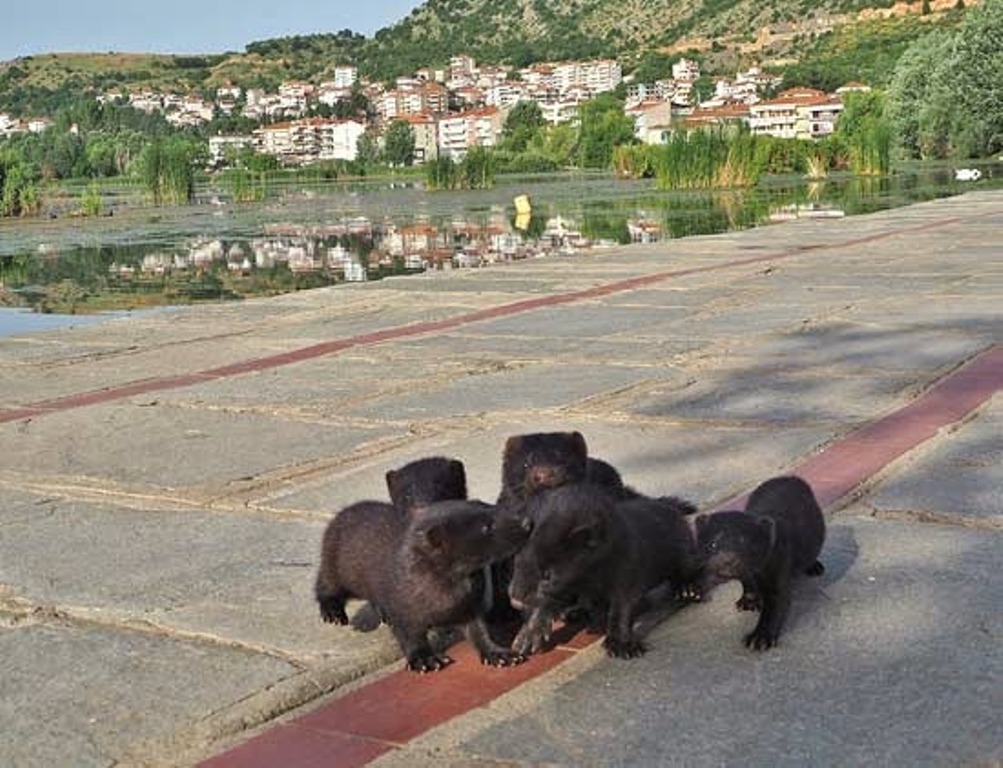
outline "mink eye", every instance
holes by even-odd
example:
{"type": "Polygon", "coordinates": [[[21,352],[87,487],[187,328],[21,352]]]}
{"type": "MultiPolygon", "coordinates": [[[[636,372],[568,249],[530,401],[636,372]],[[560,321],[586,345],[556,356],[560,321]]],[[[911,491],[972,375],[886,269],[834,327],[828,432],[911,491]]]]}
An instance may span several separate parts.
{"type": "Polygon", "coordinates": [[[552,576],[552,572],[550,568],[545,568],[540,571],[540,577],[541,581],[550,581],[552,576]]]}
{"type": "Polygon", "coordinates": [[[494,525],[492,520],[491,522],[490,520],[486,522],[482,525],[481,533],[485,535],[489,535],[493,530],[494,525]]]}

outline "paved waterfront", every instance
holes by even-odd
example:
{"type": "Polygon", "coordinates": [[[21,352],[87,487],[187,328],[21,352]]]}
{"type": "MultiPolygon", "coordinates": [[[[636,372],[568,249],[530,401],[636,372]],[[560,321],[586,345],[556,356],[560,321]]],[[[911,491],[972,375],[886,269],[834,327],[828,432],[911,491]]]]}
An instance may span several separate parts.
{"type": "MultiPolygon", "coordinates": [[[[0,340],[0,480],[6,502],[0,514],[1,765],[192,764],[326,702],[346,682],[400,665],[388,632],[361,634],[322,625],[310,595],[321,531],[332,512],[360,497],[384,497],[383,472],[420,456],[445,453],[465,460],[472,496],[495,498],[504,437],[518,432],[575,428],[640,491],[686,495],[707,508],[742,494],[765,477],[829,457],[817,477],[839,489],[837,451],[861,429],[901,411],[974,361],[995,360],[1003,334],[1003,192],[979,192],[855,219],[805,221],[729,234],[184,310],[0,340]]],[[[990,764],[1003,759],[1001,666],[1003,517],[1003,402],[999,393],[944,421],[902,454],[882,450],[905,428],[896,425],[862,442],[882,457],[861,484],[831,498],[825,578],[804,584],[780,647],[763,655],[746,652],[739,640],[751,618],[734,612],[730,586],[652,629],[648,656],[631,662],[607,660],[596,645],[566,650],[564,663],[472,712],[413,739],[380,742],[383,762],[614,764],[990,764]]],[[[513,671],[475,669],[407,681],[413,687],[498,677],[513,671]]]]}

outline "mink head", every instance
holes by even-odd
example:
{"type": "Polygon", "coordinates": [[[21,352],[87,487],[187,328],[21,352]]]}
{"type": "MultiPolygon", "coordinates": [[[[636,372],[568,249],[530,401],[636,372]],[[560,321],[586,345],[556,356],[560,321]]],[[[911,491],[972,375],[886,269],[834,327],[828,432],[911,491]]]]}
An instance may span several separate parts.
{"type": "Polygon", "coordinates": [[[699,515],[695,520],[699,550],[707,569],[724,578],[738,578],[760,569],[770,556],[776,537],[775,520],[737,511],[724,511],[699,515]]]}
{"type": "Polygon", "coordinates": [[[409,547],[422,563],[441,572],[449,572],[459,576],[474,572],[495,561],[512,556],[525,542],[529,535],[529,524],[516,517],[502,517],[497,515],[495,507],[479,501],[443,501],[415,508],[408,537],[409,547]]]}
{"type": "Polygon", "coordinates": [[[510,437],[506,443],[503,458],[503,486],[529,496],[541,489],[558,487],[567,483],[585,479],[587,470],[587,446],[584,438],[580,432],[554,432],[550,433],[534,433],[510,437]]]}
{"type": "Polygon", "coordinates": [[[612,538],[615,498],[603,487],[585,484],[576,484],[543,492],[532,498],[527,507],[527,519],[532,521],[532,531],[526,544],[516,555],[509,593],[514,602],[522,605],[559,604],[584,586],[602,577],[615,544],[612,538]]]}
{"type": "Polygon", "coordinates": [[[465,470],[462,461],[441,457],[431,457],[410,462],[399,469],[386,472],[386,482],[390,497],[395,507],[409,512],[417,507],[440,501],[466,499],[467,493],[465,470]]]}

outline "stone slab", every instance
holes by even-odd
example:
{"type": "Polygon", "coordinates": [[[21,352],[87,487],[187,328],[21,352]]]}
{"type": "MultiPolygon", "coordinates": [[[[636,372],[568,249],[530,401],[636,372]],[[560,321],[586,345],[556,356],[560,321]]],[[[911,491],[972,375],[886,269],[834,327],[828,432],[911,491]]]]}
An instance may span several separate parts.
{"type": "Polygon", "coordinates": [[[325,660],[338,664],[363,664],[376,657],[386,662],[396,657],[396,648],[388,632],[364,634],[326,625],[320,620],[312,592],[326,517],[318,515],[316,520],[277,519],[270,516],[190,511],[144,511],[8,490],[5,494],[4,524],[0,526],[0,585],[6,585],[0,597],[70,611],[73,615],[122,624],[134,621],[178,632],[190,633],[307,662],[325,660]]]}
{"type": "Polygon", "coordinates": [[[102,478],[112,482],[171,489],[205,486],[210,493],[217,493],[227,485],[263,474],[319,462],[330,462],[367,443],[396,434],[395,428],[379,425],[327,429],[309,421],[279,419],[269,415],[224,409],[177,407],[162,403],[148,395],[135,400],[50,414],[43,418],[0,426],[0,452],[4,457],[4,470],[47,476],[102,478]]]}
{"type": "Polygon", "coordinates": [[[941,519],[958,521],[977,520],[1003,527],[1003,396],[998,395],[976,415],[949,433],[942,435],[896,467],[895,471],[880,481],[869,495],[869,503],[879,512],[918,515],[935,515],[941,519]]]}
{"type": "Polygon", "coordinates": [[[0,764],[19,767],[70,765],[82,768],[116,766],[121,759],[136,764],[164,760],[164,755],[136,753],[138,739],[167,739],[215,713],[296,672],[295,668],[285,661],[244,650],[94,626],[31,624],[0,629],[0,656],[3,660],[3,695],[0,699],[0,720],[3,724],[3,737],[0,741],[0,764]]]}

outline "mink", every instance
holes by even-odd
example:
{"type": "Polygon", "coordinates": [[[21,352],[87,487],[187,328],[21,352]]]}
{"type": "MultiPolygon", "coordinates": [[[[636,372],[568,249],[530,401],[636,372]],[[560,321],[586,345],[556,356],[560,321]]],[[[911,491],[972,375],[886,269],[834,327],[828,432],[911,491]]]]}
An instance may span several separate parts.
{"type": "Polygon", "coordinates": [[[624,484],[620,473],[609,463],[596,458],[589,458],[587,444],[583,435],[578,431],[570,432],[530,433],[507,438],[503,454],[502,486],[497,504],[510,508],[522,505],[529,497],[543,489],[559,487],[571,482],[589,482],[606,487],[619,497],[629,498],[638,494],[624,484]]]}
{"type": "Polygon", "coordinates": [[[824,566],[818,559],[825,540],[825,524],[822,511],[809,484],[797,476],[782,476],[767,480],[757,487],[750,496],[744,512],[729,510],[698,515],[693,521],[703,562],[702,581],[709,586],[734,579],[741,581],[744,591],[735,606],[740,610],[760,610],[757,626],[744,637],[745,646],[757,650],[766,650],[776,644],[790,608],[792,578],[798,575],[818,576],[824,573],[824,566]]]}
{"type": "Polygon", "coordinates": [[[532,497],[526,509],[533,528],[528,541],[515,557],[513,575],[509,591],[513,604],[533,609],[531,622],[539,611],[554,613],[572,601],[582,602],[604,612],[605,650],[612,657],[631,658],[643,654],[647,648],[632,628],[635,617],[648,608],[646,593],[660,585],[690,582],[699,569],[698,550],[685,514],[693,507],[676,497],[620,499],[611,489],[588,483],[574,483],[532,497]]]}
{"type": "Polygon", "coordinates": [[[374,501],[361,501],[342,510],[330,522],[323,536],[321,562],[314,590],[323,621],[347,625],[346,601],[351,598],[367,599],[379,607],[400,646],[410,670],[421,672],[437,671],[451,662],[448,656],[434,652],[427,635],[432,628],[462,627],[467,639],[477,648],[483,663],[501,667],[522,662],[526,658],[493,642],[484,618],[490,591],[486,568],[493,561],[510,556],[526,541],[528,530],[519,520],[497,516],[494,507],[479,501],[450,500],[429,504],[408,514],[390,504],[374,501]]]}
{"type": "MultiPolygon", "coordinates": [[[[397,469],[388,470],[385,474],[386,485],[393,505],[406,514],[411,514],[423,506],[434,502],[450,500],[463,500],[467,498],[467,489],[465,469],[462,461],[440,457],[429,457],[412,461],[397,469]]],[[[377,629],[386,618],[378,606],[368,603],[359,608],[351,618],[351,626],[358,631],[367,632],[377,629]]]]}
{"type": "MultiPolygon", "coordinates": [[[[535,494],[571,483],[588,482],[603,486],[618,497],[628,498],[637,494],[625,485],[619,472],[609,462],[589,457],[586,440],[579,431],[530,433],[508,437],[503,450],[501,488],[497,503],[503,514],[523,515],[526,503],[535,494]]],[[[490,616],[492,621],[506,623],[522,616],[511,604],[508,595],[508,585],[511,580],[512,562],[501,562],[494,567],[495,605],[490,616]]],[[[539,650],[544,632],[549,633],[552,617],[538,613],[516,640],[526,651],[532,647],[539,650]]],[[[567,609],[576,607],[573,600],[567,609]]]]}

